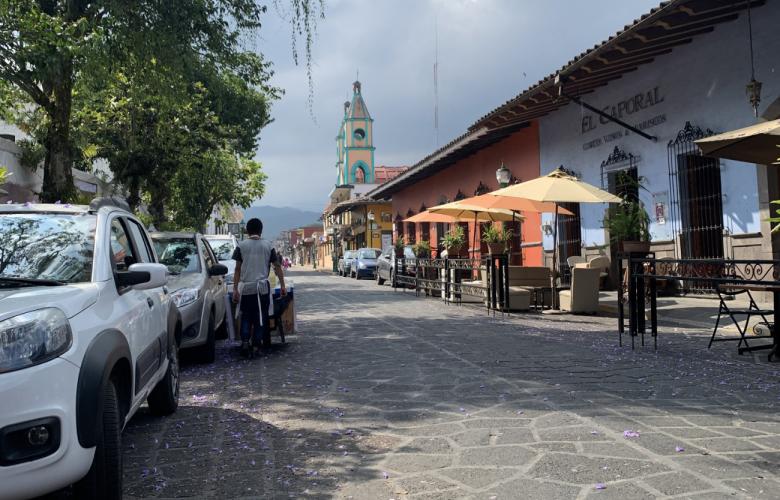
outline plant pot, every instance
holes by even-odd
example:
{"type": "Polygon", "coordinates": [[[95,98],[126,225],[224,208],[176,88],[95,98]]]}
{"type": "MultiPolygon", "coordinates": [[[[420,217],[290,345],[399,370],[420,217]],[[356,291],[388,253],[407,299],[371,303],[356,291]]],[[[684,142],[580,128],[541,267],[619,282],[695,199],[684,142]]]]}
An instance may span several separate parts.
{"type": "Polygon", "coordinates": [[[650,250],[650,241],[621,241],[620,243],[619,250],[625,253],[648,253],[650,250]]]}
{"type": "Polygon", "coordinates": [[[446,249],[448,258],[462,258],[467,256],[467,252],[461,245],[456,247],[451,247],[446,249]]]}
{"type": "Polygon", "coordinates": [[[488,248],[490,255],[498,255],[506,253],[506,247],[505,243],[501,242],[497,242],[495,243],[487,243],[488,248]]]}

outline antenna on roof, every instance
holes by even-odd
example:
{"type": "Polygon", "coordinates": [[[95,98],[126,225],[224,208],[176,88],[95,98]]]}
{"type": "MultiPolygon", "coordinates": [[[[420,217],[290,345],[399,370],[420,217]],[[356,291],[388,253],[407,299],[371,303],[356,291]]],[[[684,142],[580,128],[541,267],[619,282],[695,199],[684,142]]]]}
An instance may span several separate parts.
{"type": "Polygon", "coordinates": [[[435,139],[435,146],[437,150],[439,146],[439,119],[438,112],[439,114],[438,103],[438,17],[436,14],[435,19],[435,49],[433,69],[434,100],[434,117],[435,139]]]}

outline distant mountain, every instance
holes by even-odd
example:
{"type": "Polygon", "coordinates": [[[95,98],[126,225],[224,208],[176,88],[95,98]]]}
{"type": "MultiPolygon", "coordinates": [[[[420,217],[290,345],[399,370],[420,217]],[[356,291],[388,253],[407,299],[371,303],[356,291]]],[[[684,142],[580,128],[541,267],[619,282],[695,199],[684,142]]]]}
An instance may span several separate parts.
{"type": "Polygon", "coordinates": [[[318,220],[321,214],[313,211],[307,211],[289,207],[257,206],[252,206],[245,210],[244,222],[256,217],[261,219],[264,227],[263,234],[263,239],[273,240],[278,236],[281,231],[318,223],[318,220]]]}

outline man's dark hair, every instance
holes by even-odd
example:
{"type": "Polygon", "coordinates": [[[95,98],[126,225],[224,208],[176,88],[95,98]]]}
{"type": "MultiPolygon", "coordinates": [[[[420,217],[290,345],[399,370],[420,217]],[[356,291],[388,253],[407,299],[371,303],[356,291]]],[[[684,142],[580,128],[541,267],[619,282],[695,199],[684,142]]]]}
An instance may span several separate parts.
{"type": "Polygon", "coordinates": [[[246,230],[249,235],[261,235],[263,230],[263,224],[261,220],[257,218],[252,218],[247,222],[246,226],[246,230]]]}

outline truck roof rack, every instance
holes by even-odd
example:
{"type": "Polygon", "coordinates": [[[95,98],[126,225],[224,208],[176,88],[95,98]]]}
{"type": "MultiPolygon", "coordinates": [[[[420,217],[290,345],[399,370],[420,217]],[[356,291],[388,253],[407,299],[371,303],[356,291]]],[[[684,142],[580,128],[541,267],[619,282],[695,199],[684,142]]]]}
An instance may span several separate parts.
{"type": "Polygon", "coordinates": [[[126,200],[118,197],[100,197],[94,199],[90,202],[89,207],[91,210],[96,211],[104,207],[114,207],[119,208],[131,212],[129,205],[126,200]]]}

